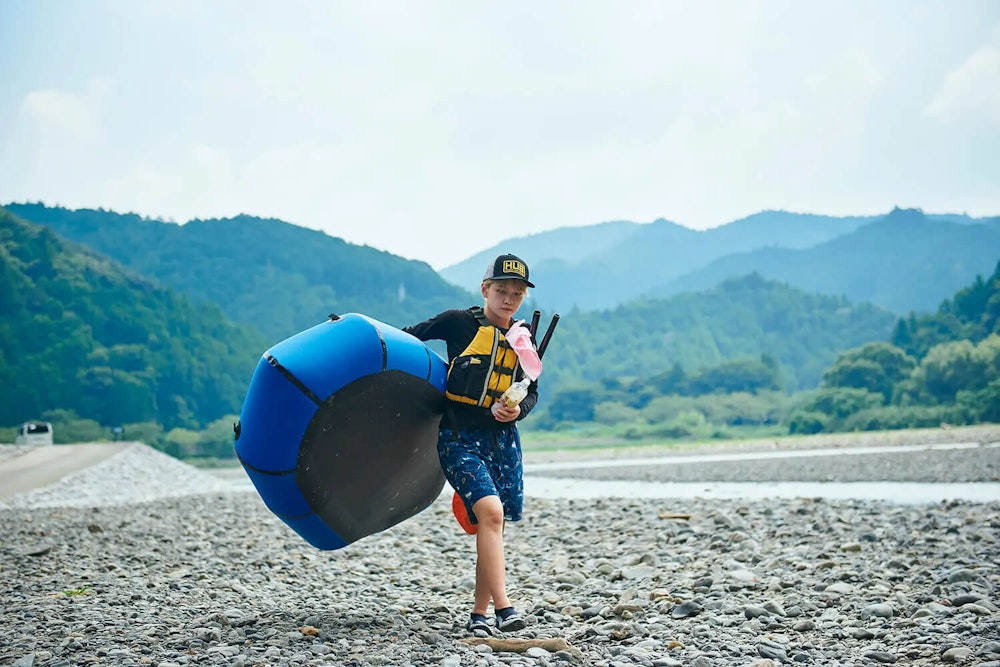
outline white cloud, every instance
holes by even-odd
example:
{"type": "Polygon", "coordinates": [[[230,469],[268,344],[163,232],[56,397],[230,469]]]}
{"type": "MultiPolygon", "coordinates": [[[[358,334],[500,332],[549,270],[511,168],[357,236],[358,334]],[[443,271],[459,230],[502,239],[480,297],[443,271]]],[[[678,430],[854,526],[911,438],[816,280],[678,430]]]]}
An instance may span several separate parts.
{"type": "Polygon", "coordinates": [[[169,202],[177,200],[183,193],[183,184],[176,174],[144,165],[136,165],[126,175],[110,178],[103,186],[104,198],[111,203],[115,210],[124,211],[147,212],[162,210],[169,210],[166,206],[169,202]]]}
{"type": "Polygon", "coordinates": [[[241,212],[231,156],[223,148],[199,144],[192,144],[185,149],[178,164],[165,163],[154,165],[144,161],[137,161],[125,171],[106,179],[101,186],[104,201],[114,202],[115,209],[143,212],[169,212],[168,216],[183,222],[193,218],[202,218],[231,216],[241,212]]]}
{"type": "Polygon", "coordinates": [[[93,79],[88,84],[84,93],[80,94],[52,89],[34,90],[26,95],[21,106],[22,113],[42,131],[59,131],[79,139],[92,139],[98,134],[100,105],[103,98],[111,89],[111,83],[104,79],[93,79]]]}
{"type": "Polygon", "coordinates": [[[988,45],[977,50],[958,68],[948,73],[943,82],[924,111],[925,115],[944,121],[954,121],[973,120],[1000,123],[1000,46],[988,45]]]}
{"type": "Polygon", "coordinates": [[[868,56],[857,49],[849,49],[817,67],[804,71],[799,79],[789,79],[780,94],[765,95],[752,86],[732,86],[723,98],[691,96],[656,119],[637,111],[623,122],[644,126],[633,142],[620,135],[610,135],[604,142],[576,143],[575,147],[523,162],[507,186],[511,204],[528,221],[540,211],[548,211],[552,216],[565,215],[564,225],[612,219],[650,220],[661,216],[700,228],[720,224],[764,208],[814,208],[820,187],[830,188],[827,200],[835,198],[842,175],[858,169],[871,101],[883,78],[868,56]]]}
{"type": "Polygon", "coordinates": [[[74,91],[51,87],[25,90],[11,107],[11,116],[0,119],[0,184],[5,192],[5,201],[43,200],[50,203],[58,202],[65,205],[95,206],[110,205],[93,199],[90,179],[106,148],[103,113],[105,102],[113,87],[108,79],[92,78],[74,91]]]}
{"type": "Polygon", "coordinates": [[[21,50],[9,50],[14,96],[0,102],[0,200],[37,199],[74,206],[101,206],[182,220],[249,213],[280,218],[440,266],[506,237],[612,219],[650,220],[662,216],[693,227],[711,227],[767,207],[840,214],[886,211],[895,202],[994,213],[997,143],[978,121],[1000,118],[998,67],[1000,5],[958,9],[930,0],[848,1],[831,6],[785,0],[630,1],[616,6],[601,0],[486,3],[346,3],[153,0],[143,3],[98,2],[69,21],[64,13],[44,10],[32,43],[46,44],[46,57],[23,58],[21,50]],[[82,53],[59,35],[76,33],[85,20],[94,47],[82,53]]]}
{"type": "Polygon", "coordinates": [[[96,121],[93,114],[82,98],[76,95],[53,90],[43,90],[30,92],[23,101],[22,110],[27,116],[45,129],[57,129],[82,138],[92,137],[96,130],[96,121]]]}

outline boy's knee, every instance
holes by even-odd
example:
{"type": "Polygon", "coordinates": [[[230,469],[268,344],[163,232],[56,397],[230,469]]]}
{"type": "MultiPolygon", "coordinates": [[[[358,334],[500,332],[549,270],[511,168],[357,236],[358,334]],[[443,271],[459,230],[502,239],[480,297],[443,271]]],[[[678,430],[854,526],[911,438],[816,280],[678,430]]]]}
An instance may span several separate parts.
{"type": "Polygon", "coordinates": [[[498,529],[503,526],[504,518],[504,513],[502,504],[497,496],[488,496],[481,499],[474,504],[473,509],[480,527],[487,529],[491,528],[498,529]]]}

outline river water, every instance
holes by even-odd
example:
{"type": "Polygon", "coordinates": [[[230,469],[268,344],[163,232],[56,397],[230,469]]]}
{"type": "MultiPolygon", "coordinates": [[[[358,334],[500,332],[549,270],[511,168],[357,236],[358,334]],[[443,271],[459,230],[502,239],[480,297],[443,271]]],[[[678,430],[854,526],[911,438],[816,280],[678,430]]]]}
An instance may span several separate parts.
{"type": "Polygon", "coordinates": [[[893,482],[884,481],[840,482],[663,482],[578,479],[545,476],[546,472],[644,466],[817,457],[837,457],[980,448],[1000,448],[1000,443],[984,444],[972,442],[955,443],[788,450],[757,452],[735,452],[592,460],[528,464],[525,477],[525,495],[529,497],[582,499],[604,497],[639,498],[723,498],[732,499],[811,498],[875,500],[904,504],[923,504],[951,500],[978,502],[1000,501],[1000,483],[990,482],[959,483],[893,482]]]}
{"type": "Polygon", "coordinates": [[[526,497],[585,499],[607,497],[656,499],[661,498],[719,498],[757,500],[772,498],[811,498],[877,500],[902,504],[923,504],[951,500],[978,502],[1000,501],[1000,483],[924,483],[892,482],[707,482],[701,483],[622,481],[551,478],[527,475],[525,479],[525,493],[526,497]]]}

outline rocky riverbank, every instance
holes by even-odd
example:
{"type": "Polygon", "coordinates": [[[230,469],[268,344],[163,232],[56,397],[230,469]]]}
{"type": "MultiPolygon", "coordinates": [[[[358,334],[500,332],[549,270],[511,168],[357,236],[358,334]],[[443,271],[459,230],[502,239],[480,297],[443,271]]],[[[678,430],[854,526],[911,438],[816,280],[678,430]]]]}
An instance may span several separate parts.
{"type": "MultiPolygon", "coordinates": [[[[951,664],[1000,666],[1000,502],[911,505],[860,501],[776,500],[544,500],[527,498],[525,520],[507,530],[509,588],[530,625],[514,638],[567,640],[565,648],[502,650],[469,644],[462,625],[471,603],[474,539],[459,531],[445,499],[404,523],[336,552],[315,551],[277,520],[252,493],[224,486],[198,490],[202,472],[187,469],[189,486],[178,480],[174,496],[136,502],[120,495],[112,502],[60,503],[57,491],[17,497],[0,514],[0,568],[5,586],[0,596],[0,664],[28,665],[446,665],[637,665],[654,666],[951,664]]],[[[117,456],[76,479],[77,488],[123,464],[117,456]]],[[[144,457],[162,463],[157,454],[136,447],[127,463],[133,472],[144,457]]]]}

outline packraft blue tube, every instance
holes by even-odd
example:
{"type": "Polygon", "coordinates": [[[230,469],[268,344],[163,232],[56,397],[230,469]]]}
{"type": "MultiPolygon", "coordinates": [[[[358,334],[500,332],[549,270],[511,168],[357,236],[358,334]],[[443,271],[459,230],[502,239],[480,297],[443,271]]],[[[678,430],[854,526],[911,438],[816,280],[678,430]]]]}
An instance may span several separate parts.
{"type": "Polygon", "coordinates": [[[444,360],[421,341],[393,327],[354,312],[323,323],[280,342],[264,353],[250,382],[237,428],[235,449],[239,459],[266,506],[311,545],[321,549],[338,549],[363,537],[385,529],[425,509],[438,497],[445,481],[436,454],[437,430],[443,408],[447,368],[444,360]]]}

